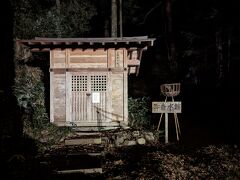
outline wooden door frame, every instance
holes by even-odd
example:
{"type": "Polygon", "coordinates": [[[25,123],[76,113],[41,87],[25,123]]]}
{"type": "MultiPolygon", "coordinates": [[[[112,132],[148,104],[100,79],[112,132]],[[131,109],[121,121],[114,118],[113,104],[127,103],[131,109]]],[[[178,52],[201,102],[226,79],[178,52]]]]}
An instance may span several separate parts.
{"type": "MultiPolygon", "coordinates": [[[[67,71],[66,74],[66,125],[75,125],[72,118],[72,94],[71,96],[72,91],[71,86],[72,86],[71,82],[72,83],[71,79],[72,75],[86,75],[91,77],[91,75],[106,75],[107,77],[107,93],[106,91],[107,100],[106,105],[109,112],[109,119],[111,119],[112,107],[112,85],[111,76],[111,72],[107,71],[89,71],[85,70],[87,71],[75,72],[67,71]]],[[[81,122],[81,124],[75,124],[78,126],[97,126],[97,123],[95,122],[81,122]]],[[[104,122],[100,125],[104,126],[108,126],[106,125],[111,124],[111,122],[104,122]]],[[[113,123],[114,125],[117,123],[113,123]]],[[[89,113],[88,111],[87,113],[89,113]]]]}

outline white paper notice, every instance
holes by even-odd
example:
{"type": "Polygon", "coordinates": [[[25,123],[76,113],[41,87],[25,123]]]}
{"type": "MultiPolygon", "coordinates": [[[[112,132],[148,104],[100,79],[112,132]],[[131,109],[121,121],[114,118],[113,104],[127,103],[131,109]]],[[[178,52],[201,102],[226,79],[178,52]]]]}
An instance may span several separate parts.
{"type": "Polygon", "coordinates": [[[92,103],[100,103],[100,93],[98,92],[93,92],[92,95],[92,103]]]}

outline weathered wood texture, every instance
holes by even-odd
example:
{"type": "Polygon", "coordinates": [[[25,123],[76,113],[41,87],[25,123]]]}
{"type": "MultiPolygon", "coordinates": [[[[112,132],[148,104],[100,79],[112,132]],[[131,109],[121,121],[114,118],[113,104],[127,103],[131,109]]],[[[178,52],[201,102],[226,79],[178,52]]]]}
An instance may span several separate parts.
{"type": "Polygon", "coordinates": [[[142,49],[129,49],[127,50],[123,48],[118,49],[110,48],[106,50],[102,48],[97,50],[91,49],[86,50],[82,49],[71,50],[73,49],[65,49],[63,50],[59,49],[55,49],[51,51],[51,64],[50,68],[55,69],[67,69],[65,68],[72,69],[79,69],[77,68],[86,69],[99,69],[108,68],[112,70],[118,70],[122,68],[128,68],[128,74],[138,74],[140,66],[142,53],[142,49]]]}
{"type": "Polygon", "coordinates": [[[51,81],[51,94],[52,98],[51,107],[52,121],[56,124],[61,126],[67,124],[81,126],[114,126],[119,125],[119,122],[123,121],[127,124],[128,109],[127,108],[127,71],[128,61],[127,50],[123,48],[117,49],[110,48],[106,50],[104,49],[86,49],[88,50],[80,49],[73,50],[71,49],[65,49],[63,50],[55,49],[51,51],[51,61],[50,65],[51,81]],[[92,97],[94,93],[99,96],[99,102],[94,104],[92,97]]]}
{"type": "Polygon", "coordinates": [[[124,107],[123,98],[124,97],[123,94],[124,90],[123,89],[123,74],[118,73],[116,74],[112,74],[112,101],[113,117],[112,117],[114,121],[123,121],[124,117],[123,111],[124,107]]]}
{"type": "Polygon", "coordinates": [[[103,49],[99,49],[95,50],[91,49],[83,50],[76,49],[78,50],[70,50],[68,51],[69,55],[69,62],[68,67],[71,68],[107,68],[107,51],[103,49]]]}
{"type": "Polygon", "coordinates": [[[52,50],[51,57],[50,68],[66,68],[66,51],[56,50],[52,50]]]}
{"type": "Polygon", "coordinates": [[[18,40],[22,45],[26,46],[32,51],[50,51],[50,121],[60,126],[70,125],[83,126],[117,126],[120,124],[127,125],[128,119],[128,74],[138,74],[141,62],[142,53],[148,46],[152,46],[155,39],[144,36],[139,37],[89,38],[37,38],[30,40],[18,40]]]}
{"type": "Polygon", "coordinates": [[[128,52],[128,73],[130,74],[134,74],[138,75],[140,67],[141,60],[142,58],[142,54],[144,49],[140,48],[131,48],[133,49],[129,49],[128,52]]]}
{"type": "Polygon", "coordinates": [[[123,48],[130,47],[142,47],[153,46],[153,44],[155,40],[155,38],[149,38],[146,36],[142,36],[138,37],[124,37],[98,38],[42,38],[36,37],[35,39],[27,40],[17,40],[21,43],[33,49],[34,48],[40,50],[44,48],[51,48],[56,47],[54,48],[61,46],[61,48],[78,47],[76,48],[86,47],[86,45],[89,49],[104,47],[102,48],[109,47],[107,48],[114,47],[125,47],[123,48]]]}
{"type": "Polygon", "coordinates": [[[54,116],[54,122],[56,123],[61,122],[65,122],[66,120],[66,95],[65,74],[54,74],[53,90],[54,94],[53,102],[54,106],[53,110],[54,116]]]}

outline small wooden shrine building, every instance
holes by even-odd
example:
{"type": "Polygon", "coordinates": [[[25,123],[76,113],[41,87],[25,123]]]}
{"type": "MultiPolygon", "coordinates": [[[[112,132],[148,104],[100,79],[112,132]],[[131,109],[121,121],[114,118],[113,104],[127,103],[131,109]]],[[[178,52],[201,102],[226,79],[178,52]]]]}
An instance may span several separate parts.
{"type": "Polygon", "coordinates": [[[139,37],[105,38],[37,38],[30,40],[19,40],[20,43],[30,48],[32,52],[37,51],[50,51],[50,121],[59,126],[82,126],[80,127],[118,126],[121,124],[128,125],[128,74],[138,74],[140,66],[143,51],[149,46],[153,45],[155,39],[144,36],[139,37]]]}

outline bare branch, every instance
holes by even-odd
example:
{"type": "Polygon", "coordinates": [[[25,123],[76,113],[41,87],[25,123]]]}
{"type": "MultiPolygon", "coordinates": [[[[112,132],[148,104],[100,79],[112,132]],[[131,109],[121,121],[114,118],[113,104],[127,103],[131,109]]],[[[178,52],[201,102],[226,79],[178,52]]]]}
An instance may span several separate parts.
{"type": "Polygon", "coordinates": [[[139,24],[145,24],[145,22],[150,14],[163,3],[162,2],[161,0],[158,4],[156,4],[153,8],[148,11],[144,17],[144,19],[142,23],[139,24]]]}

